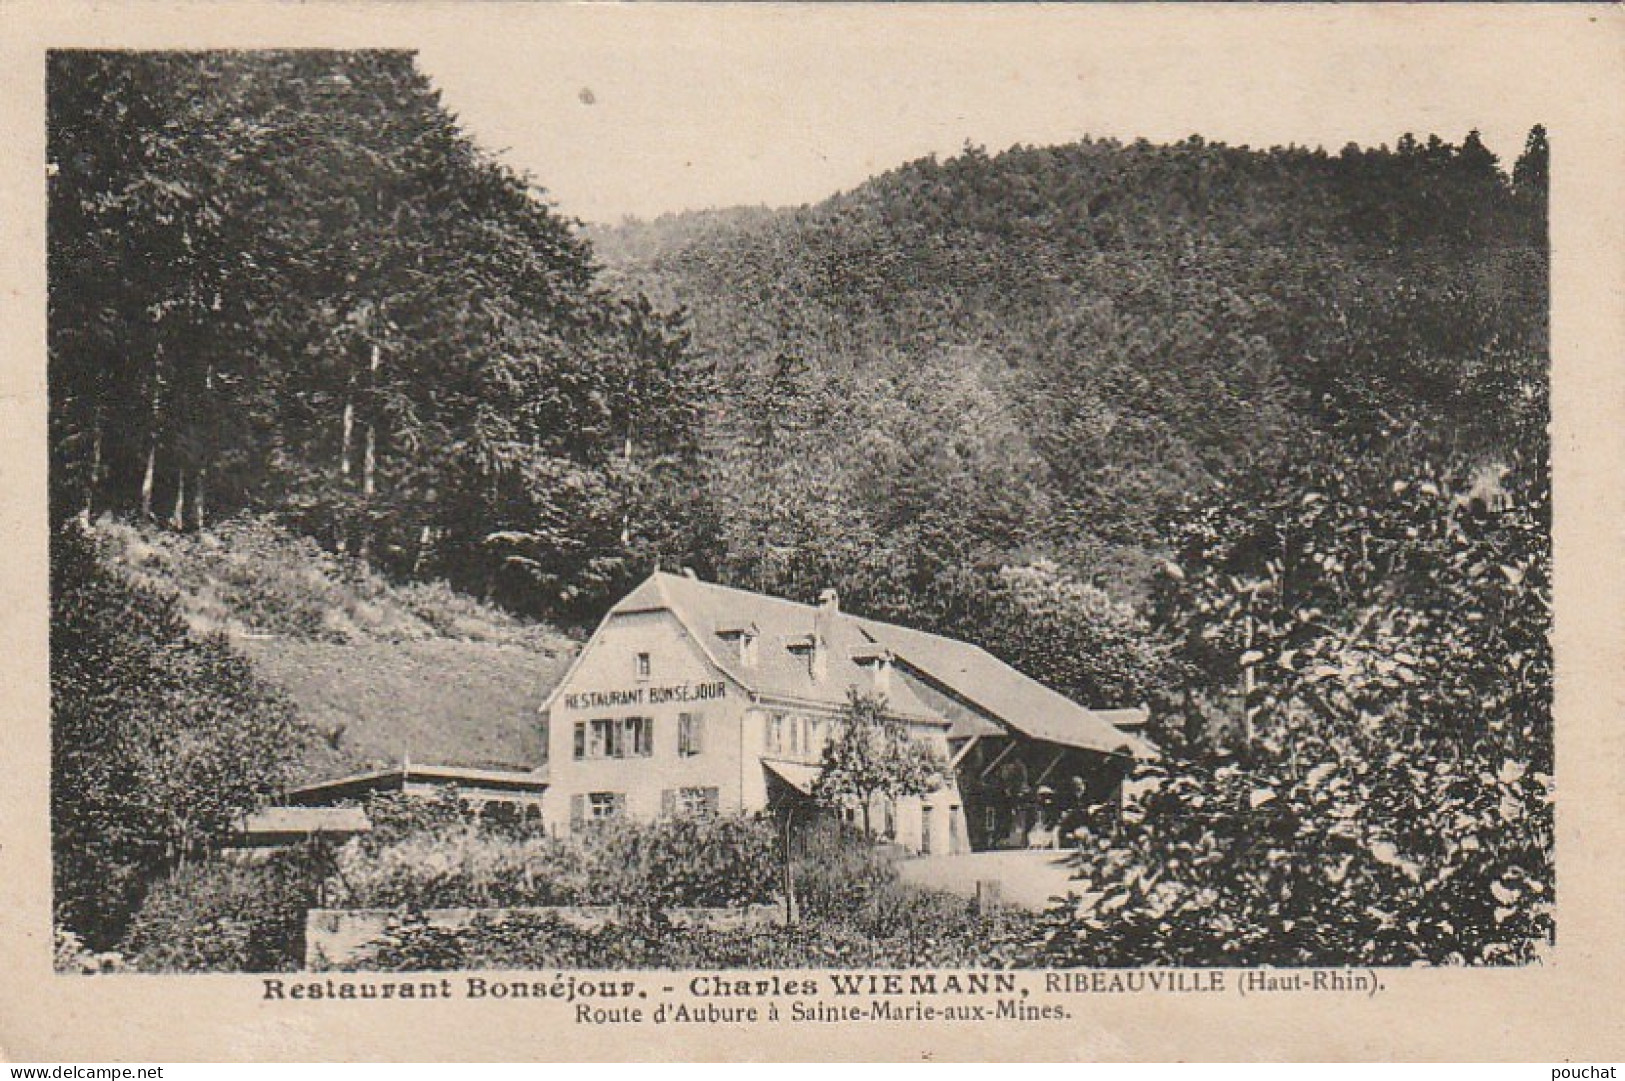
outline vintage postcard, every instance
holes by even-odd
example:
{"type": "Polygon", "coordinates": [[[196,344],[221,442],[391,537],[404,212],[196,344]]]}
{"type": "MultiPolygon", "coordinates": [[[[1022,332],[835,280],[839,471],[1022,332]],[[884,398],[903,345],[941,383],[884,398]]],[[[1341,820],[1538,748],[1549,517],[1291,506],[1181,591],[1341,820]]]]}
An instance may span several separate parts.
{"type": "Polygon", "coordinates": [[[369,1059],[1605,1059],[1625,1053],[1621,1007],[1621,349],[1625,328],[1625,23],[1616,7],[1576,5],[481,5],[350,3],[4,5],[4,507],[8,718],[0,802],[0,1055],[12,1060],[369,1059]]]}

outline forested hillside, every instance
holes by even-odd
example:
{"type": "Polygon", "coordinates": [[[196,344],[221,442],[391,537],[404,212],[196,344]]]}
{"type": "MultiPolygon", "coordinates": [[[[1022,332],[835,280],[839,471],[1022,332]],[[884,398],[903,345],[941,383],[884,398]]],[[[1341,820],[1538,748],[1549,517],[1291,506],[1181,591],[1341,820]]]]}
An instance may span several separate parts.
{"type": "Polygon", "coordinates": [[[599,252],[624,279],[692,312],[695,344],[717,368],[723,407],[713,430],[713,483],[730,509],[721,560],[726,571],[809,591],[819,579],[851,578],[860,553],[882,563],[857,591],[924,593],[944,571],[1045,555],[1118,596],[1134,596],[1163,553],[1181,501],[1231,477],[1271,472],[1303,454],[1302,439],[1323,434],[1364,448],[1414,421],[1441,447],[1468,455],[1507,456],[1544,423],[1546,256],[1544,246],[1545,144],[1539,130],[1510,177],[1473,133],[1460,145],[1403,138],[1394,149],[1252,151],[1191,140],[1171,147],[1098,141],[913,162],[816,206],[781,212],[743,211],[686,215],[592,233],[599,252]]]}

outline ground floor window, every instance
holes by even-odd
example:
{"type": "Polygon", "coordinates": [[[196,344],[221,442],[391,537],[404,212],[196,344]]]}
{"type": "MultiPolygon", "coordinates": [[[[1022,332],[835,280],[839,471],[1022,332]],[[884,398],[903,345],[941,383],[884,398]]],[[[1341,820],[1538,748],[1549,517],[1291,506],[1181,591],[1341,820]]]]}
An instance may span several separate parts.
{"type": "Polygon", "coordinates": [[[493,825],[516,827],[523,825],[536,826],[542,821],[541,808],[536,803],[499,799],[486,799],[477,803],[477,815],[481,822],[493,825]]]}
{"type": "Polygon", "coordinates": [[[718,787],[685,787],[666,791],[665,796],[665,810],[668,815],[683,817],[714,817],[719,811],[720,795],[718,787]]]}
{"type": "Polygon", "coordinates": [[[571,799],[571,816],[572,826],[579,826],[587,822],[619,818],[625,816],[625,794],[617,792],[595,792],[573,795],[571,799]]]}
{"type": "Polygon", "coordinates": [[[588,817],[596,820],[620,817],[624,812],[625,797],[623,793],[609,792],[596,792],[588,794],[588,817]]]}

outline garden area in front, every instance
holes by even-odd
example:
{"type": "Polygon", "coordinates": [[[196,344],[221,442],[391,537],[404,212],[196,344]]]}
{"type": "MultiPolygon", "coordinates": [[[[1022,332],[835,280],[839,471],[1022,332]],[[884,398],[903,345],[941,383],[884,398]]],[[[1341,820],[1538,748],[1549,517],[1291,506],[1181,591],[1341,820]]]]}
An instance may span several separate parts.
{"type": "Polygon", "coordinates": [[[267,852],[227,851],[176,868],[148,892],[115,950],[92,954],[66,935],[59,942],[59,968],[152,972],[295,971],[308,967],[369,971],[574,968],[1010,967],[1030,962],[1037,916],[1012,906],[977,906],[974,900],[904,881],[896,855],[836,823],[819,824],[796,836],[790,868],[785,867],[782,832],[766,817],[682,818],[655,824],[611,822],[565,840],[534,829],[481,822],[449,788],[436,798],[376,796],[365,806],[373,831],[338,846],[303,846],[267,852]],[[335,915],[387,913],[374,937],[333,960],[306,950],[307,912],[335,915]],[[784,891],[787,874],[795,890],[797,919],[787,924],[784,891]],[[714,918],[699,926],[681,918],[697,910],[714,918]],[[450,910],[463,916],[452,924],[440,917],[450,910]]]}

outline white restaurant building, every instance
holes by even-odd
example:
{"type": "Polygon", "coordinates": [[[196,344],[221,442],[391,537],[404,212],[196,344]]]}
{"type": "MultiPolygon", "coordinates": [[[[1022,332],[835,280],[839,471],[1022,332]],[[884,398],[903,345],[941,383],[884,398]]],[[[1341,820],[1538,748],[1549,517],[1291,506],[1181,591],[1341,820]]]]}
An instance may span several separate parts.
{"type": "Polygon", "coordinates": [[[1091,710],[1074,703],[970,644],[841,612],[832,592],[816,607],[657,571],[611,609],[541,709],[548,756],[543,818],[560,832],[592,819],[620,816],[648,819],[685,813],[752,812],[808,800],[850,688],[885,695],[890,712],[952,765],[949,782],[931,795],[875,806],[871,821],[908,851],[936,854],[1019,844],[1042,818],[1041,793],[1070,785],[1106,798],[1116,791],[1132,760],[1151,751],[1133,732],[1145,719],[1144,709],[1091,710]]]}

